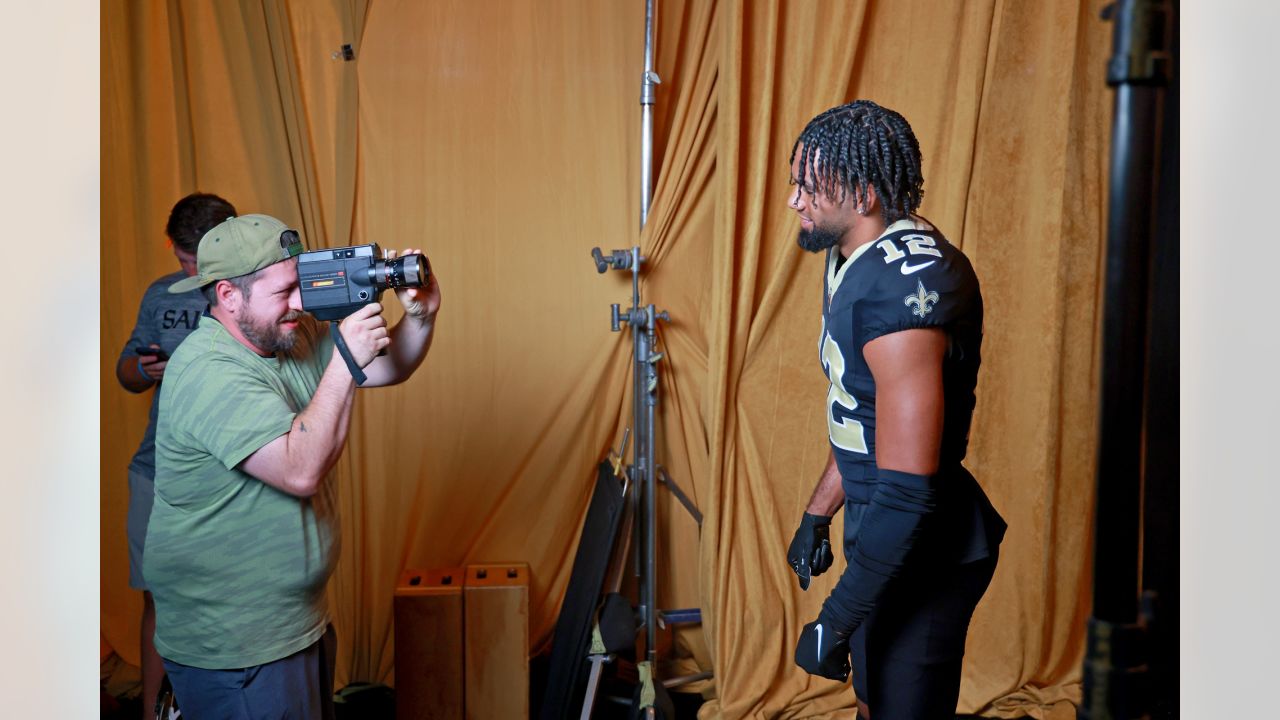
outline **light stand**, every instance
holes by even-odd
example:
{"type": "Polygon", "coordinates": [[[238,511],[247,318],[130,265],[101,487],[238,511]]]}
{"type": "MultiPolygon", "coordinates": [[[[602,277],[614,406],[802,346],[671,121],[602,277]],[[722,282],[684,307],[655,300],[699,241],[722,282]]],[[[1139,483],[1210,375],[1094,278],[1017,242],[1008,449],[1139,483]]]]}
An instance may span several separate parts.
{"type": "MultiPolygon", "coordinates": [[[[659,310],[652,304],[642,306],[639,288],[640,269],[645,261],[638,246],[627,250],[615,250],[606,255],[597,247],[591,251],[598,272],[605,273],[610,269],[630,271],[632,276],[632,305],[624,311],[619,304],[611,304],[611,330],[618,333],[624,324],[631,327],[633,343],[633,422],[636,429],[632,446],[632,462],[625,467],[625,475],[630,482],[629,508],[638,521],[634,523],[634,567],[639,584],[638,622],[644,628],[647,674],[666,689],[711,677],[713,673],[703,672],[678,678],[659,680],[656,673],[657,630],[659,625],[701,622],[700,609],[657,610],[656,593],[657,566],[656,555],[657,516],[656,486],[661,481],[701,525],[701,515],[678,486],[656,462],[654,437],[659,401],[659,364],[665,354],[656,350],[658,321],[670,322],[669,313],[659,310]]],[[[593,677],[598,677],[598,668],[603,658],[593,657],[593,677]]],[[[646,717],[654,717],[655,708],[645,707],[646,717]]],[[[620,455],[625,452],[625,439],[620,455]]]]}
{"type": "MultiPolygon", "coordinates": [[[[639,590],[636,618],[644,630],[644,660],[638,664],[642,682],[669,688],[712,677],[710,671],[660,681],[656,672],[658,626],[701,623],[701,614],[698,608],[662,611],[657,609],[656,586],[658,568],[656,548],[657,525],[656,486],[661,481],[701,526],[701,514],[655,459],[656,418],[659,404],[659,364],[665,354],[656,350],[658,322],[670,322],[669,314],[651,304],[643,306],[640,291],[640,271],[646,260],[637,246],[604,254],[598,246],[591,251],[597,272],[604,274],[610,269],[631,272],[632,294],[630,307],[624,311],[617,303],[611,305],[611,331],[620,333],[623,325],[630,326],[633,344],[632,460],[625,468],[616,467],[627,478],[630,492],[623,516],[633,518],[632,557],[639,590]]],[[[660,78],[654,70],[654,0],[646,0],[644,66],[641,83],[641,150],[640,225],[642,230],[648,219],[653,183],[653,107],[660,78]]],[[[590,655],[592,669],[582,717],[589,718],[602,665],[613,657],[608,651],[590,655]]],[[[637,707],[645,718],[656,718],[655,702],[650,700],[637,707]]],[[[618,466],[625,459],[626,433],[618,455],[618,466]]],[[[619,563],[625,564],[627,552],[614,553],[619,563]]],[[[615,573],[612,589],[616,592],[621,573],[615,573]]],[[[657,688],[645,688],[644,696],[652,698],[657,688]]]]}

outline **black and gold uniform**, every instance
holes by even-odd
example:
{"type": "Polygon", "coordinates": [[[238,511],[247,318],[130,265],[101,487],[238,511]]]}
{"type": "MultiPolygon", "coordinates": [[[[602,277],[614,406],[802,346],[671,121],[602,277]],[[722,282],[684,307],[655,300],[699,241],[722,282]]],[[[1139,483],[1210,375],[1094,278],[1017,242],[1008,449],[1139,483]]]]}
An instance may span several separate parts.
{"type": "Polygon", "coordinates": [[[827,251],[820,358],[830,384],[826,400],[829,438],[845,493],[844,551],[848,566],[822,610],[833,630],[857,628],[848,639],[856,693],[870,702],[877,717],[932,717],[934,712],[909,705],[927,702],[930,695],[955,698],[950,688],[930,688],[932,682],[957,683],[969,617],[990,580],[1006,525],[971,474],[963,466],[974,403],[983,328],[983,306],[978,280],[967,257],[926,220],[913,215],[890,225],[879,238],[858,248],[846,261],[836,247],[827,251]],[[944,419],[938,472],[927,478],[877,469],[875,460],[876,386],[862,351],[867,343],[887,334],[917,328],[940,328],[950,341],[943,363],[944,419]],[[907,693],[876,687],[876,677],[892,677],[907,693]]]}

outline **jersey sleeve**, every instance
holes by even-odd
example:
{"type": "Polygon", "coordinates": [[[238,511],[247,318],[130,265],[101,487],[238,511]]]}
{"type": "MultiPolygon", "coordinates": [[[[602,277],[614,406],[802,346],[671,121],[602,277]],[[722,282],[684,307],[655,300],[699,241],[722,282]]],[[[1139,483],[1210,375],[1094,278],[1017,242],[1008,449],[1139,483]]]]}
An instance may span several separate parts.
{"type": "Polygon", "coordinates": [[[900,261],[886,267],[864,300],[858,339],[861,346],[886,334],[915,328],[946,327],[967,314],[979,297],[977,280],[967,260],[957,252],[940,258],[913,262],[900,261]]]}
{"type": "Polygon", "coordinates": [[[290,431],[296,413],[277,389],[251,368],[226,357],[214,357],[202,362],[195,362],[184,371],[179,381],[162,391],[174,393],[169,408],[183,408],[169,420],[193,444],[217,459],[228,469],[234,468],[263,446],[290,431]]]}

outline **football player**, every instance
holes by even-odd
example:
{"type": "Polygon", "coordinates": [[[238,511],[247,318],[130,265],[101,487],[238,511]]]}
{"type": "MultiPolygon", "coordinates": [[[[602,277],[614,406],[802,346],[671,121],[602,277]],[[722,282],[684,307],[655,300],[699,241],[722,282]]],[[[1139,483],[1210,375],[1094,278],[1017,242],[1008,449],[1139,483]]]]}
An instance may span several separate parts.
{"type": "Polygon", "coordinates": [[[955,717],[966,632],[972,612],[991,580],[1006,525],[972,475],[963,467],[979,369],[984,312],[978,280],[967,257],[927,220],[915,214],[923,194],[920,149],[910,125],[900,114],[864,99],[825,111],[810,121],[794,144],[791,156],[789,205],[800,218],[799,246],[812,253],[825,252],[820,360],[830,384],[825,398],[831,454],[789,549],[787,558],[803,589],[832,563],[828,526],[841,505],[845,510],[843,549],[848,566],[815,620],[804,627],[795,654],[796,663],[809,673],[842,681],[852,672],[860,718],[883,720],[955,717]]]}

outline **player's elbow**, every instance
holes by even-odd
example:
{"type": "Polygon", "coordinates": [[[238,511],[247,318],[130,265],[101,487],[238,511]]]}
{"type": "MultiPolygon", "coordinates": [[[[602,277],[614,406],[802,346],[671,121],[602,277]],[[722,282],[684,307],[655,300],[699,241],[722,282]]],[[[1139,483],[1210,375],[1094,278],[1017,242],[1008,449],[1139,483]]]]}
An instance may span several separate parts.
{"type": "Polygon", "coordinates": [[[927,515],[937,508],[937,494],[936,477],[931,474],[921,474],[881,468],[878,472],[877,500],[895,509],[917,515],[927,515]]]}

